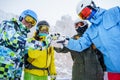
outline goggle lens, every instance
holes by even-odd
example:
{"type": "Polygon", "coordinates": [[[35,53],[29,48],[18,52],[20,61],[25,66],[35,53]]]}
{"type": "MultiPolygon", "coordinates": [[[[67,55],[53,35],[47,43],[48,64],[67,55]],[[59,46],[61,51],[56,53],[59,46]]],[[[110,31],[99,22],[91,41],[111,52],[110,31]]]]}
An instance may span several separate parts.
{"type": "Polygon", "coordinates": [[[39,31],[45,33],[49,33],[49,27],[45,25],[41,25],[43,26],[40,26],[39,31]]]}
{"type": "Polygon", "coordinates": [[[90,15],[92,11],[89,7],[85,7],[80,13],[78,16],[84,20],[88,18],[90,15]]]}
{"type": "Polygon", "coordinates": [[[78,22],[80,23],[76,23],[75,26],[76,29],[83,26],[85,24],[82,22],[78,22]]]}
{"type": "Polygon", "coordinates": [[[35,26],[36,22],[36,21],[33,17],[29,16],[27,16],[23,19],[25,19],[25,21],[32,24],[32,26],[35,26]]]}

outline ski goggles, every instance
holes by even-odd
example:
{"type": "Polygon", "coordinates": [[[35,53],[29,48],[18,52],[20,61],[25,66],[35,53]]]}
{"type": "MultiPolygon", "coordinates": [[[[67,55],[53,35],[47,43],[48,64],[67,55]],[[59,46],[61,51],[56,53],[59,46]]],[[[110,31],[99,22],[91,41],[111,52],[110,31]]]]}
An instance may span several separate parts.
{"type": "Polygon", "coordinates": [[[32,26],[35,26],[36,25],[36,21],[33,17],[29,16],[27,16],[23,19],[25,19],[25,21],[32,24],[32,26]]]}
{"type": "Polygon", "coordinates": [[[84,20],[88,18],[89,18],[90,14],[92,13],[92,9],[88,8],[90,7],[85,7],[80,13],[78,16],[82,19],[84,20]]]}
{"type": "Polygon", "coordinates": [[[43,25],[39,27],[39,31],[42,33],[49,33],[49,26],[43,25]]]}
{"type": "Polygon", "coordinates": [[[79,22],[75,24],[75,29],[79,29],[77,28],[82,27],[84,26],[84,22],[79,22]]]}

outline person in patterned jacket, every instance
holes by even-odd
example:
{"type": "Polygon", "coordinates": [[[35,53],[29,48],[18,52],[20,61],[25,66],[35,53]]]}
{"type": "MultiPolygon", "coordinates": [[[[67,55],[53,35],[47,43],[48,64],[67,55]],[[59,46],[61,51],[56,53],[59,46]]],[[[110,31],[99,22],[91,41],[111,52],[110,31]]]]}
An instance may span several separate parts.
{"type": "Polygon", "coordinates": [[[5,20],[1,22],[0,27],[0,80],[20,80],[20,79],[22,72],[23,58],[22,60],[23,55],[23,51],[24,51],[27,38],[27,33],[31,31],[29,30],[34,26],[36,25],[37,21],[37,15],[33,10],[27,9],[28,10],[24,10],[21,14],[19,18],[19,20],[18,20],[14,18],[10,20],[5,20]]]}

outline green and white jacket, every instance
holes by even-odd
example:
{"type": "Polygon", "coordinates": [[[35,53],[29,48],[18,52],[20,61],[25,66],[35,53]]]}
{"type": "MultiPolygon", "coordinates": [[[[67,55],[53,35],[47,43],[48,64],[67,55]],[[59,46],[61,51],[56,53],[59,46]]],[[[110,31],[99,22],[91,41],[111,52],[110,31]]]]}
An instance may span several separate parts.
{"type": "Polygon", "coordinates": [[[13,78],[14,80],[14,77],[20,77],[22,73],[22,67],[23,61],[24,51],[32,48],[33,49],[41,49],[42,43],[41,43],[38,41],[33,40],[29,41],[29,39],[27,37],[27,33],[31,31],[29,30],[20,22],[16,20],[13,20],[13,19],[9,21],[5,21],[1,22],[0,27],[0,80],[1,78],[7,80],[5,79],[13,78]]]}

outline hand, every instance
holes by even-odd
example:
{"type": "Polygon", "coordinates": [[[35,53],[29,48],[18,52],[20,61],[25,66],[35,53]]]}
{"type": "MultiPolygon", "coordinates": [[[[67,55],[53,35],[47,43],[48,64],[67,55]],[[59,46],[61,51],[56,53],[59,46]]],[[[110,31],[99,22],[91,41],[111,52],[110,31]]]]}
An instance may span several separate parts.
{"type": "Polygon", "coordinates": [[[51,45],[58,48],[63,48],[63,46],[67,45],[69,40],[69,37],[67,36],[62,35],[62,36],[59,34],[55,34],[51,36],[53,37],[53,38],[51,42],[51,45]]]}
{"type": "Polygon", "coordinates": [[[52,41],[50,45],[55,47],[58,48],[63,48],[63,44],[59,43],[56,42],[58,41],[52,41]]]}
{"type": "Polygon", "coordinates": [[[58,40],[61,35],[58,33],[53,33],[55,34],[50,34],[49,37],[51,37],[52,40],[58,40]]]}
{"type": "Polygon", "coordinates": [[[56,80],[56,75],[51,75],[50,78],[51,76],[51,80],[56,80]]]}

